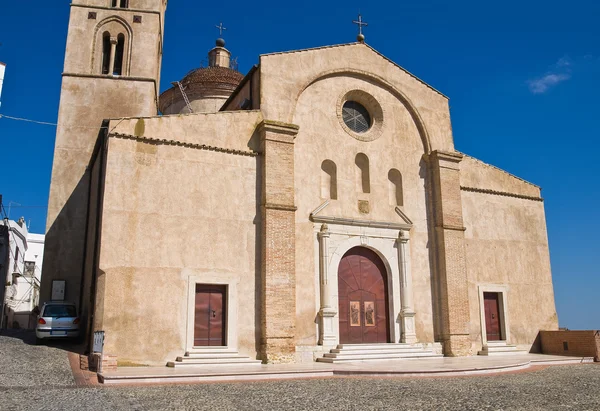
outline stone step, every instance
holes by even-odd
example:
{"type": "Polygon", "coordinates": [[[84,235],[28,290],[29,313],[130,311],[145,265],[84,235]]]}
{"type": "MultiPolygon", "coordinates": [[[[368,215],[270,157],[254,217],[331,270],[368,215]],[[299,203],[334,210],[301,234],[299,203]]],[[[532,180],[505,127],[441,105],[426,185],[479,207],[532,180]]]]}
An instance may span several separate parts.
{"type": "Polygon", "coordinates": [[[361,359],[378,358],[394,358],[413,357],[417,356],[418,357],[436,355],[432,352],[416,351],[413,352],[405,353],[398,352],[394,353],[361,353],[363,354],[355,353],[328,353],[324,354],[324,358],[338,358],[342,359],[349,358],[361,359]]]}
{"type": "MultiPolygon", "coordinates": [[[[396,348],[379,347],[378,349],[356,349],[352,350],[344,349],[331,349],[329,353],[336,354],[341,353],[351,355],[378,354],[398,354],[407,353],[424,352],[423,348],[416,347],[396,348]]],[[[428,352],[431,352],[431,350],[424,350],[428,352]]]]}
{"type": "Polygon", "coordinates": [[[485,350],[485,349],[478,352],[478,355],[487,356],[492,356],[513,355],[523,355],[528,354],[530,353],[526,350],[519,350],[515,348],[511,349],[504,349],[485,350]]]}
{"type": "Polygon", "coordinates": [[[391,354],[364,356],[336,357],[337,358],[326,357],[318,358],[317,361],[327,363],[341,363],[356,362],[369,361],[367,362],[376,361],[385,361],[403,359],[417,359],[441,358],[444,356],[441,354],[425,353],[412,353],[410,354],[401,354],[397,355],[391,354]]]}
{"type": "Polygon", "coordinates": [[[495,341],[487,341],[487,345],[490,346],[506,346],[508,345],[506,341],[502,340],[499,340],[495,341]]]}
{"type": "Polygon", "coordinates": [[[223,358],[240,357],[239,353],[234,351],[230,352],[214,352],[209,351],[201,353],[191,353],[176,358],[183,358],[196,358],[200,359],[205,358],[223,358]]]}
{"type": "Polygon", "coordinates": [[[259,360],[253,360],[248,357],[222,358],[200,358],[178,357],[177,361],[173,362],[168,362],[167,365],[169,367],[177,367],[204,366],[210,365],[212,367],[216,366],[239,365],[255,365],[259,366],[263,363],[259,360]]]}
{"type": "Polygon", "coordinates": [[[390,349],[412,349],[416,348],[421,349],[423,348],[422,344],[391,343],[385,343],[383,344],[338,344],[336,349],[341,350],[346,350],[350,351],[355,350],[369,350],[390,349]]]}

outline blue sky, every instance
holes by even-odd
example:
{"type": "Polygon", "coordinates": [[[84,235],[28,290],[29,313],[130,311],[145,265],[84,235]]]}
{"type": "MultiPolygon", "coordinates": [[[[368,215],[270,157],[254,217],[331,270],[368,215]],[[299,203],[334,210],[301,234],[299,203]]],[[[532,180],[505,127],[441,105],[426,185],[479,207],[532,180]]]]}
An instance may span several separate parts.
{"type": "MultiPolygon", "coordinates": [[[[598,206],[600,199],[598,155],[600,147],[600,99],[600,2],[589,0],[530,0],[493,2],[437,0],[370,2],[352,0],[321,2],[240,1],[204,2],[193,0],[170,0],[167,11],[161,91],[203,62],[219,31],[213,26],[222,21],[228,29],[224,34],[228,47],[237,58],[244,74],[265,53],[355,41],[356,27],[351,24],[359,10],[369,25],[364,31],[368,44],[450,97],[455,148],[543,187],[557,309],[561,327],[600,329],[600,270],[592,257],[600,253],[598,206]]],[[[0,10],[0,60],[7,64],[0,114],[56,123],[70,1],[62,0],[3,1],[0,10]]],[[[4,157],[0,193],[6,206],[12,201],[11,218],[26,217],[33,232],[44,232],[55,132],[55,127],[0,118],[0,140],[4,157]]]]}

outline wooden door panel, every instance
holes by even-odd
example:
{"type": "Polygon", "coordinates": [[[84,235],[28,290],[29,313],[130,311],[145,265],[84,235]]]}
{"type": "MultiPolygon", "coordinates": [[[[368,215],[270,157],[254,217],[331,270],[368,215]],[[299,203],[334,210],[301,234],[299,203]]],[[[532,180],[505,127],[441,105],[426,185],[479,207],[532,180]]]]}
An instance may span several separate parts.
{"type": "Polygon", "coordinates": [[[203,346],[208,345],[209,337],[209,325],[208,321],[209,299],[210,293],[201,291],[197,291],[195,298],[195,313],[194,336],[194,346],[203,346]]]}
{"type": "Polygon", "coordinates": [[[498,293],[484,293],[484,307],[486,327],[486,337],[488,341],[496,341],[502,339],[501,331],[500,316],[499,297],[498,293]]]}
{"type": "Polygon", "coordinates": [[[340,343],[352,344],[365,343],[384,343],[388,341],[389,329],[387,322],[387,310],[386,271],[382,261],[373,251],[360,247],[355,247],[346,253],[340,263],[338,270],[339,323],[340,337],[340,343]],[[355,314],[355,319],[352,318],[352,310],[355,314]]]}
{"type": "Polygon", "coordinates": [[[194,346],[225,346],[225,323],[226,315],[225,294],[226,290],[225,286],[196,285],[194,329],[194,346]]]}

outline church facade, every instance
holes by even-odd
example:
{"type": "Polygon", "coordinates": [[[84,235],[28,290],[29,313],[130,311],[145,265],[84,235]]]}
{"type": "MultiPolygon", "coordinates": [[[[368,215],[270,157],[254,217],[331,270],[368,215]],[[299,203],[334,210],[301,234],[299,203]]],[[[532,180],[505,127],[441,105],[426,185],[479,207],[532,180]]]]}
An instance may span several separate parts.
{"type": "Polygon", "coordinates": [[[339,344],[402,344],[454,356],[474,355],[499,342],[529,352],[539,331],[558,329],[541,188],[454,149],[448,98],[362,42],[263,55],[245,77],[230,68],[229,52],[221,38],[209,53],[209,66],[195,70],[164,93],[158,94],[165,0],[137,0],[116,4],[102,0],[74,0],[72,4],[51,188],[42,291],[42,300],[49,300],[53,280],[66,280],[66,298],[77,302],[87,325],[86,336],[97,330],[106,331],[105,351],[131,363],[162,364],[184,354],[225,349],[267,362],[312,362],[339,344]]]}

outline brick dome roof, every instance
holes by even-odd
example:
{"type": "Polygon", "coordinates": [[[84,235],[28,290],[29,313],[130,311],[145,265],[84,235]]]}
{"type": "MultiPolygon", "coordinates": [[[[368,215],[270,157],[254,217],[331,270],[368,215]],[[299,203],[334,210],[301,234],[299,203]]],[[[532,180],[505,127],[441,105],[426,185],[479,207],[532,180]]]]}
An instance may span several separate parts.
{"type": "MultiPolygon", "coordinates": [[[[243,74],[231,68],[219,66],[212,66],[195,69],[186,74],[180,82],[184,88],[188,98],[192,101],[207,95],[225,95],[225,98],[233,92],[244,78],[243,74]]],[[[164,113],[168,106],[175,102],[183,99],[179,88],[176,84],[162,93],[159,98],[159,110],[164,113]]]]}
{"type": "Polygon", "coordinates": [[[236,88],[244,77],[241,73],[227,67],[214,66],[210,67],[200,68],[191,71],[180,81],[184,87],[191,86],[195,88],[196,85],[223,86],[228,86],[232,87],[232,91],[236,88]]]}

